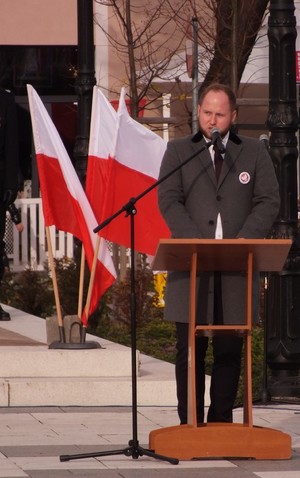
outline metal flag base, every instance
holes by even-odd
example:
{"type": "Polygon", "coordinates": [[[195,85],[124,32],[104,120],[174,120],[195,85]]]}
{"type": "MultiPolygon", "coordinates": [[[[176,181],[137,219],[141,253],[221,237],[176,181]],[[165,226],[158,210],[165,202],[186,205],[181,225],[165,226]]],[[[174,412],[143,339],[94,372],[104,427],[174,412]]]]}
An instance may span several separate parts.
{"type": "Polygon", "coordinates": [[[82,349],[90,349],[103,348],[98,342],[88,341],[89,342],[77,343],[69,343],[57,341],[55,342],[54,342],[49,345],[49,349],[67,349],[71,350],[82,349]]]}
{"type": "Polygon", "coordinates": [[[86,341],[86,327],[81,326],[80,333],[80,341],[75,342],[73,341],[66,342],[65,337],[65,332],[64,327],[59,327],[59,340],[56,340],[50,343],[49,349],[56,349],[75,350],[92,349],[103,348],[99,342],[93,341],[86,341]]]}

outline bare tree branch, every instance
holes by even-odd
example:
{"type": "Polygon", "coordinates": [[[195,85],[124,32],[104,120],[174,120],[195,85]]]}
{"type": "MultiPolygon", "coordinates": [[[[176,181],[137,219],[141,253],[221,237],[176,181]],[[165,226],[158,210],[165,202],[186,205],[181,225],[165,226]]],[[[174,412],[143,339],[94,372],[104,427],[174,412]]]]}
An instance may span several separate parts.
{"type": "Polygon", "coordinates": [[[245,67],[254,45],[266,11],[268,0],[212,0],[213,13],[216,21],[216,29],[214,45],[214,54],[204,81],[201,88],[203,88],[212,82],[228,83],[236,92],[239,85],[245,67]]]}
{"type": "MultiPolygon", "coordinates": [[[[199,24],[199,34],[198,43],[201,48],[201,57],[199,63],[199,70],[205,77],[201,89],[212,82],[228,83],[237,92],[244,70],[254,45],[268,5],[268,0],[111,0],[97,0],[97,4],[108,6],[110,16],[107,30],[98,22],[97,24],[105,34],[126,75],[126,79],[122,81],[120,76],[119,83],[127,83],[132,116],[137,118],[141,107],[140,103],[142,99],[147,99],[147,110],[153,105],[157,108],[157,100],[162,96],[156,80],[163,80],[168,83],[169,93],[175,89],[180,93],[181,89],[179,78],[186,66],[185,50],[188,31],[192,18],[197,17],[199,24]],[[118,31],[112,30],[113,17],[117,21],[118,31]]],[[[187,110],[187,102],[181,94],[187,110]]]]}

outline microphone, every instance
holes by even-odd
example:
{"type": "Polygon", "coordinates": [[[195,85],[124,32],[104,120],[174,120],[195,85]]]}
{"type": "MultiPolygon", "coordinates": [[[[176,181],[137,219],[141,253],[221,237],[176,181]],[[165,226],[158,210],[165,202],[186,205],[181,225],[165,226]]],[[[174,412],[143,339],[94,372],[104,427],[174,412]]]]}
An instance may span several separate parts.
{"type": "Polygon", "coordinates": [[[259,138],[259,141],[263,142],[263,143],[268,151],[269,147],[269,136],[266,134],[261,134],[259,138]]]}
{"type": "Polygon", "coordinates": [[[211,131],[211,138],[212,144],[217,146],[218,149],[221,154],[225,153],[225,147],[224,147],[220,133],[220,132],[217,128],[213,127],[211,131]]]}

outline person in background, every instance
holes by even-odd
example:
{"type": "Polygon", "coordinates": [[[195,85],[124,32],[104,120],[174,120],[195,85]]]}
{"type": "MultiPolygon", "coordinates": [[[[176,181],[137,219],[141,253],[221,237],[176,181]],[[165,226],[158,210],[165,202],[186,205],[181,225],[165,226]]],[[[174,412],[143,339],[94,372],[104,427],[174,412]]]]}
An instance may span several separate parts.
{"type": "MultiPolygon", "coordinates": [[[[8,206],[8,211],[11,217],[12,222],[15,224],[16,228],[20,233],[24,231],[24,226],[21,219],[21,215],[19,210],[16,206],[14,202],[8,206]]],[[[3,253],[3,255],[0,259],[0,277],[4,277],[5,273],[9,272],[10,269],[9,264],[9,260],[6,252],[5,245],[5,241],[3,241],[2,249],[3,253]]]]}
{"type": "Polygon", "coordinates": [[[13,203],[9,205],[7,209],[11,217],[12,222],[14,223],[18,231],[19,232],[23,232],[24,228],[24,226],[22,222],[21,215],[19,210],[16,206],[15,203],[13,203]]]}
{"type": "MultiPolygon", "coordinates": [[[[6,222],[6,212],[8,208],[16,199],[18,192],[18,174],[19,170],[18,147],[18,137],[17,114],[14,96],[12,93],[0,88],[0,257],[4,257],[5,249],[4,237],[6,222]]],[[[0,320],[10,320],[10,314],[4,310],[0,304],[0,320]]],[[[2,281],[3,273],[0,279],[2,281]]]]}
{"type": "MultiPolygon", "coordinates": [[[[230,239],[246,238],[250,239],[265,238],[269,233],[278,213],[280,201],[278,184],[271,159],[264,145],[258,140],[235,134],[230,130],[237,117],[236,97],[228,85],[212,84],[200,94],[198,103],[199,132],[184,138],[180,138],[169,142],[162,161],[159,179],[171,172],[196,151],[203,150],[184,166],[159,185],[158,196],[160,210],[174,238],[230,239]]],[[[217,272],[203,272],[198,275],[196,317],[196,324],[245,324],[246,282],[245,274],[232,272],[217,272]]],[[[234,335],[220,335],[212,337],[213,359],[210,392],[210,404],[207,416],[207,422],[233,422],[232,413],[239,382],[243,339],[234,335]]],[[[176,376],[179,420],[181,424],[187,423],[188,324],[189,318],[189,272],[168,272],[165,297],[165,319],[176,322],[177,339],[176,376]]],[[[205,360],[208,343],[208,337],[197,336],[195,345],[196,357],[196,403],[198,424],[204,422],[205,360]]],[[[253,320],[258,319],[259,291],[259,275],[254,278],[253,320]]]]}

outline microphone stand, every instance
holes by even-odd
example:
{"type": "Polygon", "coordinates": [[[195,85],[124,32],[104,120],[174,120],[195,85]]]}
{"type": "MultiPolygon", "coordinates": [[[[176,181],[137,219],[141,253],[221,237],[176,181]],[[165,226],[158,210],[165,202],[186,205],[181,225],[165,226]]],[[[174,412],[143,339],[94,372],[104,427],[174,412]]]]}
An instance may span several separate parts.
{"type": "Polygon", "coordinates": [[[136,364],[137,360],[136,333],[136,303],[135,280],[135,263],[134,240],[135,235],[134,224],[134,218],[137,212],[135,205],[137,201],[143,197],[173,174],[184,166],[204,150],[210,147],[211,142],[208,142],[207,144],[195,152],[178,166],[157,181],[137,196],[132,198],[124,206],[94,229],[93,232],[97,233],[123,212],[126,212],[126,217],[130,216],[130,263],[131,267],[130,278],[130,305],[131,327],[131,355],[132,377],[132,438],[129,442],[127,447],[120,449],[101,452],[88,453],[69,455],[60,455],[60,461],[63,462],[76,459],[97,457],[115,455],[121,455],[130,456],[134,459],[138,459],[139,457],[145,455],[157,459],[163,460],[175,465],[179,463],[178,459],[157,454],[151,450],[143,448],[139,445],[137,427],[137,369],[136,364]]]}

